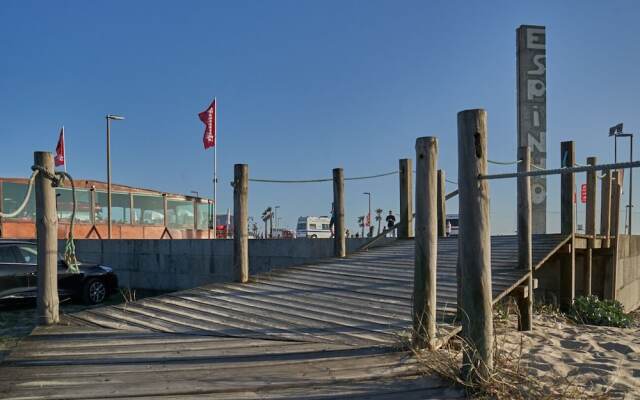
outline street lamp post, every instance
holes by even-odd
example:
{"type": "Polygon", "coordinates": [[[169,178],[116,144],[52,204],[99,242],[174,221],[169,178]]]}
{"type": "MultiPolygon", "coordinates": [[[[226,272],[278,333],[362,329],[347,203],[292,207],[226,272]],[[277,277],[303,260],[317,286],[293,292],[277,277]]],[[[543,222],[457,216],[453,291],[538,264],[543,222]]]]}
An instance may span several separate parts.
{"type": "MultiPolygon", "coordinates": [[[[274,214],[273,218],[274,220],[275,218],[276,227],[275,225],[276,232],[276,236],[278,231],[277,231],[279,227],[277,214],[280,207],[281,206],[277,205],[274,208],[274,214]]],[[[272,221],[272,226],[273,224],[273,220],[272,221]]]]}
{"type": "MultiPolygon", "coordinates": [[[[609,136],[614,136],[614,162],[617,163],[617,137],[628,137],[630,141],[630,161],[633,161],[633,133],[623,133],[623,123],[619,123],[609,129],[609,136]]],[[[629,173],[629,196],[627,208],[628,221],[627,228],[627,232],[630,236],[632,233],[632,211],[633,203],[632,205],[633,172],[633,168],[630,168],[629,173]]]]}
{"type": "Polygon", "coordinates": [[[107,190],[108,200],[107,198],[108,206],[108,239],[112,239],[112,207],[111,184],[111,171],[110,148],[110,124],[111,120],[124,120],[125,117],[114,115],[109,114],[105,116],[107,124],[107,190]]]}
{"type": "Polygon", "coordinates": [[[368,195],[368,212],[367,219],[364,221],[365,223],[368,227],[371,233],[371,193],[369,192],[365,192],[362,194],[367,195],[368,195]]]}

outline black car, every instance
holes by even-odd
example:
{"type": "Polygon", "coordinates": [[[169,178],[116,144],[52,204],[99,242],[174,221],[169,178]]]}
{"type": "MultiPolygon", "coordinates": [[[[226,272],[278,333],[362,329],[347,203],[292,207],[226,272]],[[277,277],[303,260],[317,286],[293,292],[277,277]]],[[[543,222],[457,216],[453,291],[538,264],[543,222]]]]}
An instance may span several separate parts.
{"type": "MultiPolygon", "coordinates": [[[[37,297],[37,246],[32,241],[0,241],[0,301],[28,299],[37,297]]],[[[105,266],[86,264],[79,262],[80,273],[69,272],[66,264],[61,255],[58,256],[58,289],[60,297],[71,297],[87,304],[97,304],[103,302],[105,298],[117,290],[118,284],[117,277],[111,268],[105,266]]]]}

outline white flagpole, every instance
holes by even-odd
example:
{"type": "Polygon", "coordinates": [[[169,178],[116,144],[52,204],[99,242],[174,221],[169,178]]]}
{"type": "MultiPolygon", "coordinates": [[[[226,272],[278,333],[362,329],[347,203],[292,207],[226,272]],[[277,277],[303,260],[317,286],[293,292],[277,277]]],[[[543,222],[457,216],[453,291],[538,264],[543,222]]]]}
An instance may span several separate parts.
{"type": "Polygon", "coordinates": [[[63,167],[64,165],[64,171],[67,172],[67,159],[66,146],[66,142],[64,130],[64,124],[62,127],[63,149],[64,159],[63,167]]]}
{"type": "Polygon", "coordinates": [[[218,131],[217,126],[217,100],[214,96],[214,124],[215,130],[214,139],[215,143],[214,148],[214,152],[213,189],[213,202],[214,200],[213,209],[213,219],[214,239],[217,239],[217,143],[217,135],[218,131]]]}

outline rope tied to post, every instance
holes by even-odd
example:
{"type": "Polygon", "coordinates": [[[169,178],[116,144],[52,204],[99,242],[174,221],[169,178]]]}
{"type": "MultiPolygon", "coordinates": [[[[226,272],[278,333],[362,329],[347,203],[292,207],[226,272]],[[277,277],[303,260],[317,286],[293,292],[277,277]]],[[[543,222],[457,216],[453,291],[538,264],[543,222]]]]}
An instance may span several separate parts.
{"type": "Polygon", "coordinates": [[[25,208],[28,204],[36,177],[40,174],[51,181],[53,187],[59,187],[67,178],[70,182],[72,187],[72,199],[73,207],[70,224],[69,232],[63,256],[68,268],[68,271],[72,273],[79,273],[78,262],[75,253],[75,246],[73,234],[77,204],[76,199],[75,185],[71,176],[66,172],[58,171],[60,172],[51,173],[41,166],[35,165],[31,167],[32,173],[30,177],[25,197],[17,209],[9,213],[4,213],[0,212],[0,217],[5,218],[13,218],[19,215],[25,208]]]}
{"type": "Polygon", "coordinates": [[[499,161],[487,159],[487,162],[491,164],[498,165],[514,165],[518,164],[522,162],[522,159],[520,159],[513,161],[499,161]]]}
{"type": "Polygon", "coordinates": [[[13,218],[19,215],[24,209],[27,205],[31,195],[36,176],[40,173],[40,170],[31,168],[33,169],[32,174],[29,180],[27,191],[25,197],[17,209],[10,213],[6,213],[0,212],[0,218],[13,218]]]}
{"type": "MultiPolygon", "coordinates": [[[[333,178],[306,179],[296,180],[267,179],[261,179],[249,178],[249,182],[270,183],[295,184],[308,183],[331,182],[333,181],[333,178]]],[[[398,174],[400,171],[397,170],[373,175],[353,177],[344,178],[345,181],[364,180],[368,179],[372,179],[398,174]]]]}
{"type": "Polygon", "coordinates": [[[75,245],[73,232],[75,223],[75,217],[77,206],[75,186],[73,179],[67,172],[61,171],[57,171],[55,174],[61,177],[57,179],[59,184],[63,183],[65,179],[69,179],[72,189],[72,203],[73,205],[68,236],[65,244],[63,256],[69,272],[74,273],[79,273],[78,263],[75,251],[75,245]]]}

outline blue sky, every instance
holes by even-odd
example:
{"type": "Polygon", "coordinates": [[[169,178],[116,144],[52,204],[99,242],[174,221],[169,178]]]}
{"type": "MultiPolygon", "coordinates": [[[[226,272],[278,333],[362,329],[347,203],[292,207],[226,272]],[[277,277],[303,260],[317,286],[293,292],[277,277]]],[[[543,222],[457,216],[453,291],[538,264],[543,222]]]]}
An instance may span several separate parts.
{"type": "MultiPolygon", "coordinates": [[[[197,116],[216,95],[218,102],[219,211],[232,206],[233,163],[248,163],[251,177],[290,179],[330,177],[333,167],[343,167],[348,177],[396,170],[399,158],[414,156],[414,142],[418,136],[439,136],[440,165],[452,180],[457,179],[456,142],[456,112],[469,108],[486,108],[489,116],[489,157],[501,160],[516,159],[515,29],[523,23],[547,26],[548,166],[558,166],[560,140],[576,140],[578,162],[593,154],[604,162],[613,159],[613,144],[606,136],[608,127],[623,120],[627,131],[640,133],[640,3],[633,1],[464,2],[460,1],[190,1],[180,2],[152,1],[57,2],[3,1],[0,5],[0,176],[27,176],[35,150],[54,150],[60,125],[65,124],[69,172],[75,177],[105,180],[105,113],[123,114],[128,119],[114,124],[112,134],[113,182],[179,193],[211,193],[212,152],[202,150],[202,125],[197,116]]],[[[257,217],[267,205],[280,205],[284,225],[292,226],[299,215],[329,214],[332,184],[274,185],[250,184],[250,215],[257,217]]],[[[347,224],[354,230],[357,216],[366,214],[367,198],[361,192],[372,191],[374,208],[398,210],[397,176],[346,185],[347,224]]],[[[492,229],[499,233],[514,232],[515,180],[491,183],[492,229]]],[[[557,230],[559,178],[549,179],[549,228],[557,230]]],[[[512,167],[491,167],[491,171],[509,171],[512,167]]],[[[449,201],[448,208],[454,213],[458,205],[449,201]]],[[[627,157],[625,144],[618,150],[627,157]]]]}

